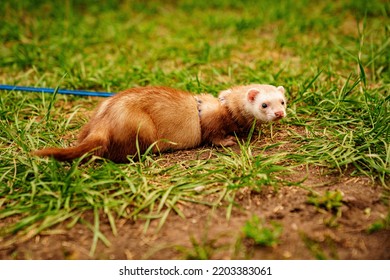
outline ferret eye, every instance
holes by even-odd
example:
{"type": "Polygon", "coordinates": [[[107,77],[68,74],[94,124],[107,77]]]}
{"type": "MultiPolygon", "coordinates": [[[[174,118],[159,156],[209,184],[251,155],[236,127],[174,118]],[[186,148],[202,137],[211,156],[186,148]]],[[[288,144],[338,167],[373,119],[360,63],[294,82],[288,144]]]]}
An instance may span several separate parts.
{"type": "Polygon", "coordinates": [[[280,103],[283,105],[286,103],[283,101],[280,103]]]}
{"type": "Polygon", "coordinates": [[[267,108],[269,106],[265,103],[263,103],[262,106],[262,108],[267,108]]]}

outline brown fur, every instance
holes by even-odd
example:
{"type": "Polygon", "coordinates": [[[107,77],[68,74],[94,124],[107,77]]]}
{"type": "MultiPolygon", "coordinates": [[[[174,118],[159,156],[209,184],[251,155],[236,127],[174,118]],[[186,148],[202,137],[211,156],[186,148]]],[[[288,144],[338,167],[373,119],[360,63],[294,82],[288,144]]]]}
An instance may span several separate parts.
{"type": "Polygon", "coordinates": [[[100,103],[91,119],[82,129],[78,138],[78,145],[71,148],[49,148],[33,152],[39,156],[51,156],[61,161],[71,160],[93,150],[94,155],[107,158],[115,162],[127,162],[127,156],[137,154],[137,142],[141,153],[145,152],[149,146],[154,145],[153,151],[161,151],[191,148],[197,146],[201,143],[200,128],[197,106],[194,97],[189,93],[165,87],[146,87],[130,89],[117,94],[100,103]]]}
{"type": "Polygon", "coordinates": [[[230,146],[236,144],[232,132],[239,132],[250,128],[255,118],[245,107],[247,100],[244,90],[239,88],[234,92],[222,92],[223,102],[210,95],[200,95],[196,98],[190,93],[166,87],[143,87],[126,90],[113,96],[100,103],[91,119],[82,129],[79,135],[77,145],[69,148],[48,148],[36,151],[32,154],[40,156],[51,156],[60,161],[69,161],[90,152],[97,156],[107,158],[115,162],[127,162],[127,156],[131,156],[145,152],[152,144],[154,152],[161,151],[185,149],[197,147],[203,142],[221,146],[230,146]]]}

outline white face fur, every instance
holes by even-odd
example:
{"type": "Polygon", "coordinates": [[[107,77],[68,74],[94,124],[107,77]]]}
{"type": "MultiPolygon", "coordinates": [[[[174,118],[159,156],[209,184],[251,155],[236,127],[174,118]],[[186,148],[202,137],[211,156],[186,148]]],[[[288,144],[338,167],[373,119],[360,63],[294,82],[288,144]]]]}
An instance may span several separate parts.
{"type": "Polygon", "coordinates": [[[262,122],[270,122],[279,120],[286,116],[286,99],[284,95],[285,89],[281,86],[277,87],[271,86],[261,86],[257,87],[254,87],[248,90],[246,94],[247,101],[246,104],[246,109],[254,115],[256,119],[260,120],[262,122]]]}

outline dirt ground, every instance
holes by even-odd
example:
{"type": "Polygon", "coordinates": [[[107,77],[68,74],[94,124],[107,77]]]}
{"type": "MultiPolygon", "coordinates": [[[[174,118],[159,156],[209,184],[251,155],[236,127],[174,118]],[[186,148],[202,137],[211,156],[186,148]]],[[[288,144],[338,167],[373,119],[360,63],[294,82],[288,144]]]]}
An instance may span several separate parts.
{"type": "MultiPolygon", "coordinates": [[[[203,250],[209,259],[314,259],[318,258],[335,259],[390,259],[390,230],[385,229],[369,234],[366,229],[373,223],[384,216],[388,211],[388,207],[383,203],[382,194],[383,188],[364,177],[324,175],[324,170],[312,168],[304,185],[315,186],[316,191],[323,193],[327,190],[340,190],[343,194],[343,204],[340,217],[330,224],[335,215],[326,211],[322,211],[307,202],[308,191],[300,187],[292,186],[283,186],[277,191],[272,187],[265,188],[260,193],[243,188],[236,197],[237,207],[234,206],[230,220],[226,220],[226,207],[211,209],[207,206],[187,203],[178,205],[186,217],[185,219],[171,213],[161,231],[157,232],[158,220],[152,222],[146,232],[144,232],[145,221],[141,220],[133,221],[122,219],[117,220],[118,235],[113,237],[108,221],[101,221],[101,230],[112,244],[107,247],[99,240],[95,255],[91,257],[89,253],[94,235],[86,226],[79,224],[66,231],[62,225],[56,227],[58,234],[42,234],[28,241],[0,251],[0,259],[183,259],[196,258],[196,252],[203,250]],[[243,238],[242,228],[247,220],[254,214],[269,221],[276,221],[283,226],[283,233],[278,245],[271,247],[262,247],[254,245],[250,240],[243,238]]],[[[294,180],[306,174],[306,170],[297,170],[294,180]]],[[[83,217],[93,223],[92,213],[83,217]]],[[[191,153],[181,152],[183,157],[188,157],[191,153]]]]}
{"type": "MultiPolygon", "coordinates": [[[[102,222],[102,231],[112,244],[108,247],[99,242],[94,259],[176,259],[191,258],[194,254],[196,244],[207,250],[210,259],[314,259],[318,257],[334,259],[390,259],[390,230],[383,230],[370,234],[366,232],[367,227],[382,216],[387,210],[381,202],[380,188],[372,185],[368,179],[343,177],[337,183],[317,189],[321,191],[338,189],[344,193],[344,204],[342,208],[342,215],[337,221],[337,226],[332,227],[324,224],[324,220],[330,217],[327,213],[321,213],[314,207],[306,203],[307,191],[297,187],[284,187],[275,193],[273,189],[256,193],[243,190],[237,201],[242,206],[234,209],[230,221],[226,220],[226,209],[222,207],[215,210],[210,209],[206,206],[190,204],[181,205],[187,219],[171,214],[160,232],[155,232],[158,221],[152,222],[148,231],[144,233],[144,221],[118,220],[118,236],[112,235],[108,221],[102,222]],[[281,223],[284,229],[279,245],[267,248],[255,246],[248,240],[242,239],[241,227],[253,214],[281,223]]],[[[29,241],[0,252],[0,259],[91,259],[89,252],[93,236],[91,231],[82,225],[77,225],[73,228],[58,235],[40,235],[29,241]]],[[[309,179],[318,182],[318,177],[309,179]]],[[[92,222],[92,216],[87,218],[92,222]]],[[[316,175],[314,170],[312,176],[316,175]]]]}
{"type": "MultiPolygon", "coordinates": [[[[59,225],[47,234],[43,233],[30,240],[0,251],[0,259],[184,259],[199,258],[200,251],[210,259],[386,259],[390,259],[390,229],[385,229],[372,233],[366,232],[370,225],[383,218],[389,210],[383,196],[383,187],[363,176],[350,176],[351,170],[342,176],[325,168],[313,167],[301,167],[288,175],[287,181],[298,181],[308,176],[303,184],[321,194],[328,190],[341,190],[343,197],[340,216],[307,203],[309,189],[296,186],[265,187],[260,192],[245,188],[241,189],[235,198],[236,205],[232,211],[230,219],[226,218],[226,204],[213,210],[208,206],[190,203],[180,203],[178,206],[185,215],[185,219],[171,212],[160,232],[156,231],[159,220],[152,221],[145,233],[145,220],[133,220],[117,219],[117,236],[113,236],[108,220],[101,220],[101,231],[112,245],[106,246],[99,240],[94,257],[89,255],[94,234],[84,225],[78,224],[69,230],[63,225],[59,225]],[[253,241],[244,238],[242,228],[254,214],[268,221],[275,221],[284,227],[279,244],[272,247],[254,246],[253,241]]],[[[196,157],[197,151],[181,151],[165,155],[167,162],[184,160],[196,157]]],[[[277,131],[274,142],[287,137],[280,131],[287,131],[282,129],[277,131]]],[[[93,224],[93,214],[89,213],[82,218],[93,224]]],[[[287,150],[293,148],[290,143],[278,148],[287,150]]],[[[271,139],[265,137],[257,145],[261,145],[271,139]]]]}

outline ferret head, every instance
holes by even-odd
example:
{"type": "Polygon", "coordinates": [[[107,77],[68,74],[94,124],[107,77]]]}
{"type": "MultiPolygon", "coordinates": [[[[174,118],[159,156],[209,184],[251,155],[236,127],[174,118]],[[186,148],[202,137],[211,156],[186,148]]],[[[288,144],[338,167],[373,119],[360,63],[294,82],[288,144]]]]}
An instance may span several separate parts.
{"type": "Polygon", "coordinates": [[[285,90],[283,86],[276,87],[268,85],[257,85],[259,86],[254,86],[248,89],[246,93],[246,99],[245,106],[247,111],[254,115],[255,118],[264,123],[268,122],[277,121],[285,117],[286,115],[286,99],[284,94],[285,90]]]}

